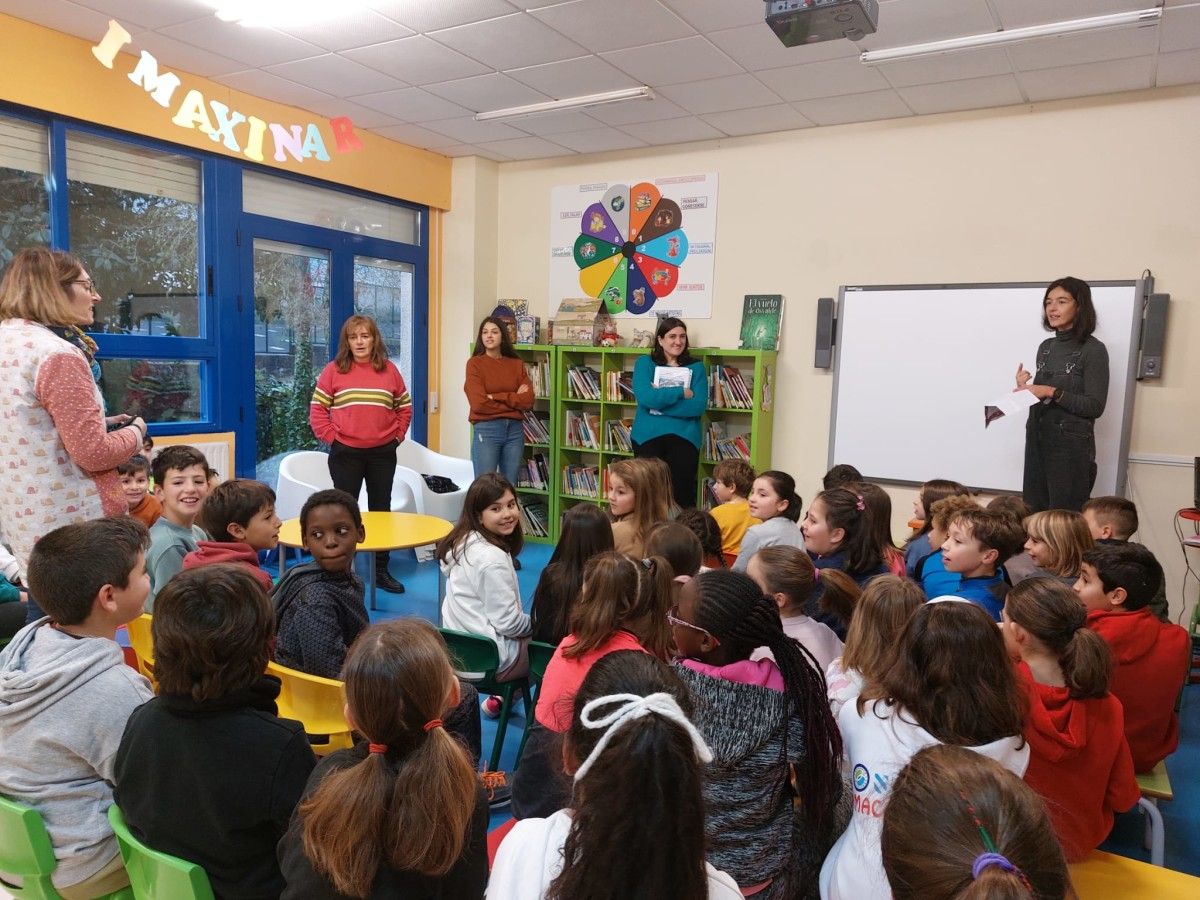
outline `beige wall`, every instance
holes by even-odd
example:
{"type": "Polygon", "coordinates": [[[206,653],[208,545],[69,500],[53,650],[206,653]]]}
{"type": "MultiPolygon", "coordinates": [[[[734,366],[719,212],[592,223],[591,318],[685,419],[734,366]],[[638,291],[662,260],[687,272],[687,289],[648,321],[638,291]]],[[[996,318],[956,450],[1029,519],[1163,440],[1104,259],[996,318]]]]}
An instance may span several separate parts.
{"type": "MultiPolygon", "coordinates": [[[[1092,279],[1132,279],[1149,267],[1159,290],[1173,294],[1163,381],[1138,384],[1131,452],[1136,456],[1165,456],[1178,460],[1200,453],[1200,354],[1186,352],[1200,334],[1196,287],[1200,280],[1200,172],[1200,89],[1178,88],[1100,98],[807,130],[670,147],[499,165],[495,219],[475,222],[464,242],[446,239],[447,283],[457,267],[471,268],[477,313],[500,297],[529,297],[533,313],[547,319],[556,305],[548,298],[549,194],[556,185],[604,180],[639,172],[650,176],[715,171],[720,177],[714,317],[689,323],[696,344],[728,344],[738,325],[743,293],[780,292],[787,298],[773,464],[794,474],[805,499],[814,495],[826,466],[832,376],[811,367],[816,299],[846,284],[1047,280],[1069,273],[1092,279]]],[[[1175,614],[1179,614],[1183,564],[1171,527],[1175,508],[1191,505],[1191,468],[1155,463],[1130,466],[1130,495],[1140,505],[1144,538],[1168,568],[1168,587],[1175,614]]],[[[879,401],[920,404],[912,433],[885,439],[915,440],[920,416],[935,411],[939,385],[971,358],[952,349],[913,346],[911,370],[897,374],[895,395],[879,401]]],[[[454,216],[467,215],[458,195],[461,180],[475,190],[477,214],[483,214],[492,179],[478,177],[479,162],[455,161],[454,216]]],[[[462,357],[474,323],[446,317],[446,360],[462,357]]],[[[464,418],[443,416],[444,447],[466,446],[464,418]]],[[[909,514],[912,490],[895,489],[896,534],[909,514]]],[[[446,362],[447,383],[453,383],[454,364],[446,362]]],[[[954,477],[954,472],[929,472],[930,477],[954,477]]]]}

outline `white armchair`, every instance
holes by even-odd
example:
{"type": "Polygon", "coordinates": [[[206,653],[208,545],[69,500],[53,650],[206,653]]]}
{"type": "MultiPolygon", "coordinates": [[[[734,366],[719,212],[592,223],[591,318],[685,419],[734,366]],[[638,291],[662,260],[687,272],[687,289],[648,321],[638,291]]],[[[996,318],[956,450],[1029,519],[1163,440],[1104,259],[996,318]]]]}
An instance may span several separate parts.
{"type": "MultiPolygon", "coordinates": [[[[281,519],[297,518],[307,498],[319,490],[330,489],[334,486],[328,470],[328,457],[326,453],[315,451],[299,451],[286,455],[280,462],[276,504],[276,511],[281,519]]],[[[417,497],[407,477],[402,478],[398,474],[393,482],[390,509],[395,512],[419,512],[417,497]]],[[[357,501],[364,512],[367,508],[367,498],[364,486],[357,501]]]]}
{"type": "Polygon", "coordinates": [[[411,489],[416,499],[417,511],[453,522],[457,521],[461,513],[467,489],[474,479],[474,469],[471,460],[452,457],[433,451],[410,438],[400,444],[397,449],[397,482],[404,480],[411,489]],[[460,488],[455,492],[439,494],[429,489],[422,476],[427,474],[447,477],[460,488]]]}

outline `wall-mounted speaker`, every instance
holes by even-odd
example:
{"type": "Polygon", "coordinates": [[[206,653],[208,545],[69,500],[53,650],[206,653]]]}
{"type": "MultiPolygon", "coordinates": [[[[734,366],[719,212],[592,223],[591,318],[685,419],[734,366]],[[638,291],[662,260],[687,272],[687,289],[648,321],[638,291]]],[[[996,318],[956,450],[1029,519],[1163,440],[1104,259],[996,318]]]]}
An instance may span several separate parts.
{"type": "Polygon", "coordinates": [[[1141,339],[1137,375],[1138,380],[1162,378],[1163,358],[1170,294],[1149,294],[1143,313],[1141,339]]]}
{"type": "Polygon", "coordinates": [[[819,298],[817,309],[816,332],[814,367],[828,370],[833,364],[833,350],[836,338],[836,305],[833,298],[819,298]]]}

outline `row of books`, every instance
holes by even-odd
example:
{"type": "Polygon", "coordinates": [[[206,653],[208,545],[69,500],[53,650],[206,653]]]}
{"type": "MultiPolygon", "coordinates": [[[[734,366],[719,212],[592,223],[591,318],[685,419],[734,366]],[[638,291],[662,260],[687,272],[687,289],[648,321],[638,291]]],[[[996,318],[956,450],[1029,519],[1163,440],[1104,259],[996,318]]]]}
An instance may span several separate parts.
{"type": "Polygon", "coordinates": [[[538,452],[523,460],[521,468],[518,472],[518,487],[532,488],[540,490],[549,490],[549,467],[546,455],[538,452]]]}
{"type": "Polygon", "coordinates": [[[739,459],[749,460],[751,455],[750,438],[749,434],[739,434],[731,437],[728,433],[724,422],[711,422],[705,434],[703,452],[705,458],[710,460],[739,459]]]}
{"type": "Polygon", "coordinates": [[[631,428],[632,424],[632,419],[624,419],[606,422],[606,450],[613,451],[632,452],[631,428]]]}
{"type": "Polygon", "coordinates": [[[549,537],[549,513],[547,505],[541,501],[533,501],[522,504],[521,509],[521,519],[523,531],[526,535],[541,537],[549,537]]]}
{"type": "Polygon", "coordinates": [[[736,368],[727,366],[714,366],[709,375],[709,405],[715,407],[746,409],[753,409],[753,377],[749,375],[743,376],[742,372],[736,368]]]}
{"type": "Polygon", "coordinates": [[[523,422],[524,438],[526,443],[550,444],[549,423],[549,414],[540,414],[532,410],[524,410],[523,415],[523,422]]]}
{"type": "Polygon", "coordinates": [[[567,370],[568,382],[568,396],[579,399],[597,400],[601,398],[599,375],[597,371],[587,366],[580,365],[571,367],[567,370]]]}
{"type": "Polygon", "coordinates": [[[526,362],[525,367],[527,374],[532,385],[535,396],[545,397],[550,395],[551,373],[550,361],[547,357],[535,362],[526,362]]]}
{"type": "Polygon", "coordinates": [[[592,466],[567,465],[562,468],[562,492],[572,495],[599,498],[601,485],[598,467],[592,466]]]}
{"type": "Polygon", "coordinates": [[[606,384],[605,395],[605,400],[610,402],[629,401],[635,400],[632,384],[632,372],[618,371],[613,371],[606,374],[605,380],[606,384]]]}
{"type": "Polygon", "coordinates": [[[565,414],[565,444],[570,447],[598,450],[599,446],[600,418],[598,414],[581,411],[569,411],[565,414]]]}

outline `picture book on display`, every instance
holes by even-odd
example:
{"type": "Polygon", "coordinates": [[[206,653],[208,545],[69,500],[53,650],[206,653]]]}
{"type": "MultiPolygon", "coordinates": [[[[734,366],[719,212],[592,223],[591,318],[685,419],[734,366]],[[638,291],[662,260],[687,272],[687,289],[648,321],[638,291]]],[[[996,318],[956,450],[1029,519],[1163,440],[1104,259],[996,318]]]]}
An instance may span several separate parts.
{"type": "Polygon", "coordinates": [[[781,335],[784,299],[781,295],[745,295],[741,324],[740,339],[740,349],[778,350],[781,335]]]}

